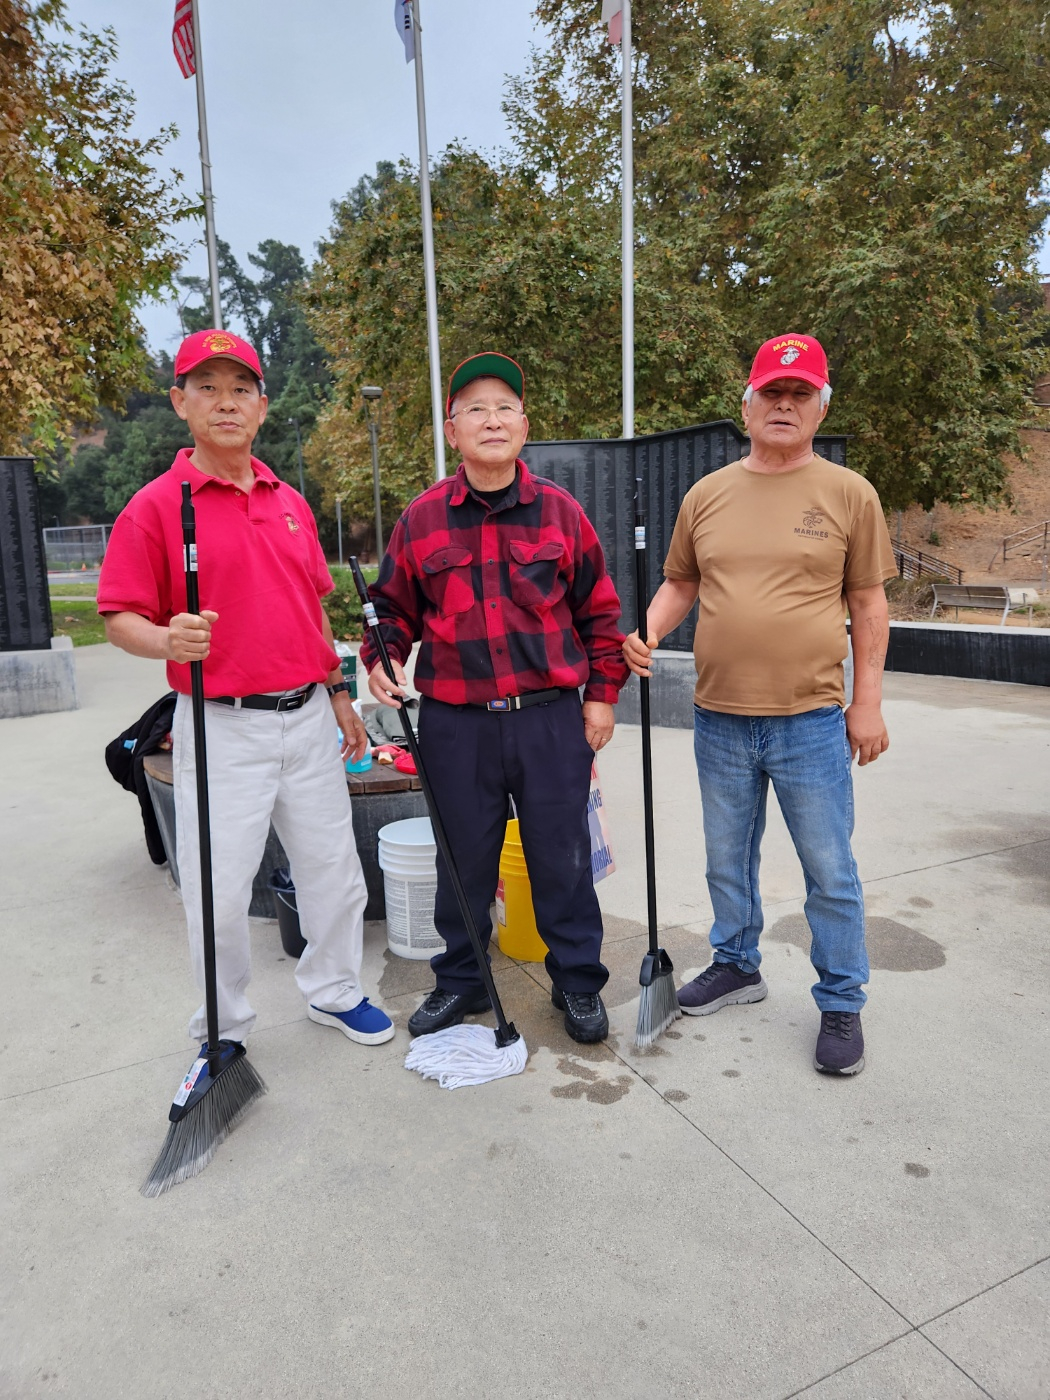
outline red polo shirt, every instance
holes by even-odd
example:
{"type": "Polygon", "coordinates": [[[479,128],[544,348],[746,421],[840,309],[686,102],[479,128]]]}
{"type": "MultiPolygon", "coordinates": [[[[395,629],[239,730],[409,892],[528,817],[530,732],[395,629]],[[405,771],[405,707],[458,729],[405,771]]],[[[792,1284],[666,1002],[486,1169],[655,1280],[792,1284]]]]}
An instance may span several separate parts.
{"type": "MultiPolygon", "coordinates": [[[[101,614],[125,611],[137,613],[160,626],[187,609],[181,522],[181,482],[190,481],[195,510],[201,609],[216,611],[211,652],[203,667],[206,696],[241,695],[289,689],[326,679],[339,660],[324,639],[321,600],[334,586],[319,544],[315,521],[306,500],[257,459],[251,459],[256,482],[248,495],[226,480],[201,473],[189,460],[190,449],[181,450],[170,470],[138,491],[115,522],[103,562],[98,590],[98,609],[101,614]]],[[[170,687],[182,693],[190,693],[190,665],[167,662],[170,687]]]]}

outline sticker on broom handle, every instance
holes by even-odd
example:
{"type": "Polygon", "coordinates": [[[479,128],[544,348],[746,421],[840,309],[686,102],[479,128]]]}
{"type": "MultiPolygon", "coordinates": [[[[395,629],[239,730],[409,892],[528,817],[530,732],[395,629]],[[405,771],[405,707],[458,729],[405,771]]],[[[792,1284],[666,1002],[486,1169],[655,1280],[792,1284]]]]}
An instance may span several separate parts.
{"type": "Polygon", "coordinates": [[[363,605],[363,612],[365,620],[370,626],[378,626],[378,619],[375,607],[372,602],[365,602],[363,605]]]}
{"type": "Polygon", "coordinates": [[[186,1103],[192,1092],[201,1073],[206,1068],[208,1061],[203,1057],[195,1060],[175,1095],[173,1101],[174,1105],[181,1107],[186,1103]]]}
{"type": "Polygon", "coordinates": [[[197,551],[197,545],[194,543],[185,546],[185,572],[198,572],[197,551]]]}
{"type": "Polygon", "coordinates": [[[636,550],[646,549],[646,527],[643,525],[636,525],[634,530],[635,538],[635,546],[636,550]]]}

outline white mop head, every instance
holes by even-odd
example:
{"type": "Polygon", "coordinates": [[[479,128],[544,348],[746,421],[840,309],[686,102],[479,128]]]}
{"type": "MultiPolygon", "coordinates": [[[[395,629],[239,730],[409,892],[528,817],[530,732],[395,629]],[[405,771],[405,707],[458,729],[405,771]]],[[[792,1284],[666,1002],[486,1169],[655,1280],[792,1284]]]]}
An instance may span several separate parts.
{"type": "Polygon", "coordinates": [[[427,1079],[434,1079],[445,1089],[484,1084],[493,1080],[518,1074],[525,1070],[528,1054],[524,1040],[521,1036],[505,1047],[497,1047],[494,1028],[477,1024],[459,1024],[412,1040],[405,1062],[406,1069],[415,1070],[427,1079]]]}

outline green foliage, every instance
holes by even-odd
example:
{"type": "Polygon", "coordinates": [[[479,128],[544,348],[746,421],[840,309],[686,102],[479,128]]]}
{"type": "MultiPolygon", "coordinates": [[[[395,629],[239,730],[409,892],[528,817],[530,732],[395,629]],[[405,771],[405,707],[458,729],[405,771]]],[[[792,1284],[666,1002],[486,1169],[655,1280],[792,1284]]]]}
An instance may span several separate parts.
{"type": "MultiPolygon", "coordinates": [[[[351,572],[348,568],[332,567],[331,572],[335,587],[333,592],[324,599],[324,607],[337,640],[360,640],[363,633],[363,615],[351,572]]],[[[377,566],[362,566],[362,571],[368,583],[374,581],[378,573],[377,566]]]]}
{"type": "MultiPolygon", "coordinates": [[[[1036,0],[1003,0],[995,7],[910,0],[890,10],[883,1],[636,0],[636,425],[643,433],[736,413],[752,354],[762,339],[791,329],[818,335],[828,348],[836,393],[826,429],[851,434],[850,462],[876,484],[887,506],[993,500],[1004,485],[1003,453],[1016,450],[1030,382],[1050,365],[1034,263],[1048,163],[1050,29],[1036,0]]],[[[432,182],[443,372],[479,348],[501,348],[526,368],[532,437],[616,436],[620,423],[619,53],[606,44],[595,0],[540,0],[536,13],[552,36],[525,79],[510,85],[506,107],[515,147],[500,164],[455,147],[436,161],[432,182]]],[[[410,166],[382,164],[337,207],[331,236],[310,279],[310,317],[334,371],[334,391],[310,445],[315,471],[361,515],[370,513],[370,464],[358,389],[365,382],[384,385],[383,459],[384,513],[398,508],[432,476],[418,187],[410,166]]]]}
{"type": "Polygon", "coordinates": [[[84,29],[72,41],[60,0],[0,0],[0,284],[0,451],[45,454],[71,437],[75,425],[94,420],[100,404],[118,406],[130,388],[144,382],[148,365],[134,308],[140,299],[169,289],[181,255],[171,236],[172,223],[192,213],[191,205],[176,194],[179,175],[159,175],[155,164],[174,132],[172,127],[145,141],[133,136],[134,102],[130,91],[111,74],[117,49],[112,30],[97,34],[84,29]]]}

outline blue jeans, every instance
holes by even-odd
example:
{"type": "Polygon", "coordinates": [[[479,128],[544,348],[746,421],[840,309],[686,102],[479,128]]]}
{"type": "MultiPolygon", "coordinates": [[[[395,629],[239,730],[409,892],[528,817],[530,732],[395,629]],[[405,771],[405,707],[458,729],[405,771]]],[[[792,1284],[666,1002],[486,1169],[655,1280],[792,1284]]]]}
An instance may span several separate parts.
{"type": "Polygon", "coordinates": [[[760,841],[765,828],[768,789],[771,782],[803,869],[807,894],[805,911],[812,935],[811,958],[819,979],[812,990],[820,1011],[859,1011],[867,1000],[862,988],[869,975],[865,938],[863,895],[850,845],[854,819],[851,761],[843,711],[836,705],[794,715],[763,717],[720,713],[695,707],[694,744],[702,799],[708,886],[715,917],[710,936],[716,962],[734,963],[744,973],[757,972],[761,959],[758,945],[763,923],[758,881],[760,841]]]}

